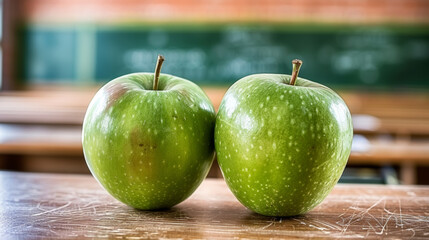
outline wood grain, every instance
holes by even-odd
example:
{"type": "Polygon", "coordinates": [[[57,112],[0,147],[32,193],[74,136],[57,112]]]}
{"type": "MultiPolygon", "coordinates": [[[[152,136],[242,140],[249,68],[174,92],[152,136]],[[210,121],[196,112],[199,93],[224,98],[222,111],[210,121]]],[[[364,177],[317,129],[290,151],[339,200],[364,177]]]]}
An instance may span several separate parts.
{"type": "Polygon", "coordinates": [[[337,185],[333,191],[324,202],[306,215],[288,218],[277,218],[261,216],[246,209],[238,202],[227,188],[223,180],[206,180],[190,198],[177,206],[163,211],[138,211],[119,203],[105,192],[92,177],[81,175],[62,175],[6,172],[0,172],[0,239],[13,238],[40,239],[52,238],[77,239],[107,238],[117,239],[147,239],[162,238],[195,239],[220,238],[230,239],[235,238],[258,239],[285,238],[399,238],[403,239],[414,238],[429,238],[429,187],[406,186],[356,185],[337,185]]]}

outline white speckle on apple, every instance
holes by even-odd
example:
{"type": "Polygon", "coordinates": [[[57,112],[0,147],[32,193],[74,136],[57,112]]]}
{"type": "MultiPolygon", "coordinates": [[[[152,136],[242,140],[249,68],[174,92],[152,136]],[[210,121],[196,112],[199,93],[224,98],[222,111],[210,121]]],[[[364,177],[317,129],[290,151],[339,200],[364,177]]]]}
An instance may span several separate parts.
{"type": "Polygon", "coordinates": [[[262,103],[260,103],[259,107],[262,108],[264,107],[264,104],[262,103]]]}
{"type": "Polygon", "coordinates": [[[260,150],[263,150],[263,148],[261,144],[259,147],[260,150]]]}
{"type": "Polygon", "coordinates": [[[277,148],[276,143],[273,143],[272,146],[274,150],[277,148]]]}
{"type": "Polygon", "coordinates": [[[266,99],[267,103],[270,99],[270,96],[267,96],[266,99]]]}
{"type": "Polygon", "coordinates": [[[282,101],[284,99],[284,95],[281,95],[280,98],[282,101]]]}
{"type": "Polygon", "coordinates": [[[272,136],[272,131],[270,129],[268,132],[268,136],[272,136]]]}
{"type": "Polygon", "coordinates": [[[278,121],[281,120],[281,116],[279,115],[277,115],[277,119],[278,121]]]}

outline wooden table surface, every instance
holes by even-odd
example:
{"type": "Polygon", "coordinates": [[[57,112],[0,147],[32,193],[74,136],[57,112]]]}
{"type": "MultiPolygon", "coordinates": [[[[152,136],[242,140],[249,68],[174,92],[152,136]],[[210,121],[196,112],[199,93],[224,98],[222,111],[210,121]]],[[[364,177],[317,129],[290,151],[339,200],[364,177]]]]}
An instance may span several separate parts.
{"type": "Polygon", "coordinates": [[[237,238],[257,239],[315,237],[322,238],[378,238],[382,237],[407,239],[411,238],[418,239],[429,238],[429,186],[420,187],[414,186],[352,185],[337,185],[333,191],[324,202],[306,215],[288,218],[265,217],[251,212],[242,206],[227,188],[223,180],[217,179],[207,179],[190,198],[169,210],[159,211],[139,211],[123,205],[108,195],[90,175],[70,175],[0,172],[0,239],[16,238],[35,239],[58,238],[74,238],[83,239],[87,238],[132,239],[163,238],[188,239],[237,238]]]}

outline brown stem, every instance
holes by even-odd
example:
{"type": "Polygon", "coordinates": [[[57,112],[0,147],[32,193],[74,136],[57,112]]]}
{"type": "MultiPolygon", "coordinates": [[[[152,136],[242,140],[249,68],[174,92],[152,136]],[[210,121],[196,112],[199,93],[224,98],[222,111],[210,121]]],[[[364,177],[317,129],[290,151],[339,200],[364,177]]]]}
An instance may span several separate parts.
{"type": "Polygon", "coordinates": [[[292,62],[293,67],[292,71],[292,75],[290,81],[290,85],[295,85],[295,82],[298,76],[300,68],[303,62],[302,61],[298,59],[294,59],[292,62]]]}
{"type": "Polygon", "coordinates": [[[159,75],[160,75],[162,65],[165,59],[164,58],[162,55],[158,55],[157,63],[155,69],[154,79],[153,84],[153,90],[158,90],[159,75]]]}

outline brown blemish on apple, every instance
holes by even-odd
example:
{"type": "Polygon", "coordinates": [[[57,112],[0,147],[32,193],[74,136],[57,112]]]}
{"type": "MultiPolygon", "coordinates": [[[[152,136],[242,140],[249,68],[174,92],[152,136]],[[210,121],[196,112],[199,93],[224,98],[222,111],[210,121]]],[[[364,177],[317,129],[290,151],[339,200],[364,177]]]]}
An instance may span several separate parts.
{"type": "Polygon", "coordinates": [[[153,171],[152,169],[158,166],[154,165],[156,157],[155,151],[158,146],[151,137],[152,136],[147,135],[143,128],[134,128],[130,133],[130,144],[133,146],[140,146],[131,153],[131,163],[127,170],[135,176],[143,178],[151,179],[157,176],[153,175],[153,171]]]}

